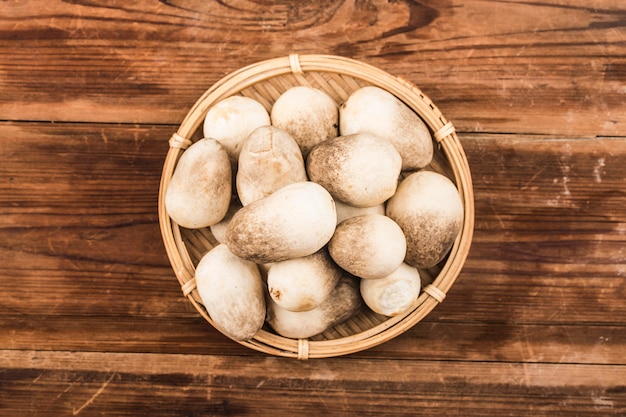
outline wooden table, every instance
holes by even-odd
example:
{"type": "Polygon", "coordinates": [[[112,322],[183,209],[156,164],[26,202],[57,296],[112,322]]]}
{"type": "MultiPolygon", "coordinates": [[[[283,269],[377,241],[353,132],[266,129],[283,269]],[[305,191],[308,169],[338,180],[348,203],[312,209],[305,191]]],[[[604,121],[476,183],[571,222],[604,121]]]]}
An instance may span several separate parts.
{"type": "Polygon", "coordinates": [[[210,1],[23,1],[2,1],[0,27],[0,416],[113,415],[117,416],[302,415],[457,415],[461,416],[626,415],[626,4],[620,0],[480,1],[210,1]],[[157,201],[161,170],[171,135],[200,94],[223,76],[247,64],[291,53],[338,54],[367,62],[416,83],[455,125],[472,169],[476,214],[474,239],[465,267],[444,302],[408,332],[378,347],[343,357],[304,361],[269,356],[241,346],[215,331],[184,298],[166,255],[159,231],[157,201]]]}

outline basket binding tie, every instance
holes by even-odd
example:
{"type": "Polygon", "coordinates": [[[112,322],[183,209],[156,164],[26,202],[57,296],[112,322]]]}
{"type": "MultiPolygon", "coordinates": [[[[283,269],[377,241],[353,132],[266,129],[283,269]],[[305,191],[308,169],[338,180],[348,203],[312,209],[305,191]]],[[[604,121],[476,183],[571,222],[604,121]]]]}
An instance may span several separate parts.
{"type": "Polygon", "coordinates": [[[176,148],[185,149],[192,145],[192,141],[181,136],[177,133],[174,133],[170,139],[169,142],[169,146],[173,148],[176,148]]]}
{"type": "Polygon", "coordinates": [[[437,287],[431,284],[432,285],[429,285],[424,288],[424,292],[431,296],[433,298],[440,303],[445,299],[446,295],[447,294],[437,287]]]}
{"type": "Polygon", "coordinates": [[[300,65],[298,54],[290,54],[289,56],[289,60],[290,66],[292,73],[299,75],[305,74],[304,73],[300,65]]]}
{"type": "Polygon", "coordinates": [[[448,137],[454,133],[455,129],[452,123],[453,122],[448,122],[442,126],[439,130],[434,133],[434,139],[439,143],[444,139],[448,137]]]}
{"type": "Polygon", "coordinates": [[[192,279],[185,283],[181,288],[184,295],[186,297],[193,292],[196,288],[196,280],[197,279],[193,278],[192,279]]]}
{"type": "Polygon", "coordinates": [[[297,359],[300,360],[307,360],[309,356],[309,344],[307,339],[298,339],[298,354],[297,359]]]}

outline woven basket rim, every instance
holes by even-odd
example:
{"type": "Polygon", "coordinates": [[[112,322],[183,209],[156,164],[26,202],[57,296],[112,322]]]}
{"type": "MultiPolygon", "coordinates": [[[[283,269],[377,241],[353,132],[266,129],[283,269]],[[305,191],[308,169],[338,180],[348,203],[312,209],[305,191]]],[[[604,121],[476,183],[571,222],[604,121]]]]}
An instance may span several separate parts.
{"type": "Polygon", "coordinates": [[[432,131],[435,143],[442,150],[452,169],[455,183],[464,206],[464,215],[462,227],[444,265],[434,281],[425,287],[413,306],[403,314],[390,318],[371,328],[342,338],[325,340],[289,339],[261,329],[252,340],[237,342],[252,349],[272,355],[302,359],[340,356],[368,349],[385,342],[405,332],[429,314],[444,298],[458,277],[467,257],[472,240],[474,221],[474,201],[471,175],[467,159],[453,126],[426,95],[410,81],[358,60],[341,56],[312,54],[304,55],[291,54],[254,63],[228,74],[209,88],[193,105],[170,140],[170,147],[163,166],[159,192],[158,211],[161,234],[171,266],[181,286],[183,293],[205,319],[219,330],[208,315],[195,291],[194,264],[185,247],[179,226],[170,219],[165,209],[164,199],[166,190],[180,154],[191,142],[203,121],[209,108],[218,101],[269,79],[289,74],[302,75],[306,73],[325,72],[351,77],[382,88],[397,96],[418,114],[432,131]]]}

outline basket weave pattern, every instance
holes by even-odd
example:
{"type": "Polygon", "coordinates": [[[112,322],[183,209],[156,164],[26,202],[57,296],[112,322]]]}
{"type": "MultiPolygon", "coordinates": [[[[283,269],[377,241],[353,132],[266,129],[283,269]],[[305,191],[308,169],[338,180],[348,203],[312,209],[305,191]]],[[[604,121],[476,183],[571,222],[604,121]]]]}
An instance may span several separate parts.
{"type": "Polygon", "coordinates": [[[401,334],[423,319],[439,303],[443,301],[459,274],[469,251],[473,231],[474,213],[473,191],[468,163],[452,123],[448,122],[435,105],[411,82],[356,60],[336,56],[320,55],[290,55],[253,64],[232,73],[216,83],[200,97],[169,141],[170,147],[164,164],[159,193],[159,219],[163,239],[170,262],[184,294],[197,310],[209,323],[213,324],[199,297],[194,278],[195,268],[204,254],[218,243],[207,228],[190,230],[180,227],[169,218],[164,208],[164,195],[179,157],[186,148],[202,137],[202,124],[210,107],[224,98],[238,94],[252,98],[263,104],[269,112],[276,99],[291,86],[303,85],[321,89],[341,105],[355,89],[369,85],[376,85],[395,95],[417,113],[430,128],[435,144],[435,153],[432,163],[427,168],[446,175],[455,183],[464,206],[463,226],[449,254],[437,267],[421,271],[423,290],[413,306],[404,313],[394,317],[381,316],[365,308],[349,320],[310,339],[291,339],[277,335],[268,328],[262,329],[253,339],[239,343],[256,350],[274,355],[302,359],[337,356],[357,352],[375,346],[401,334]]]}

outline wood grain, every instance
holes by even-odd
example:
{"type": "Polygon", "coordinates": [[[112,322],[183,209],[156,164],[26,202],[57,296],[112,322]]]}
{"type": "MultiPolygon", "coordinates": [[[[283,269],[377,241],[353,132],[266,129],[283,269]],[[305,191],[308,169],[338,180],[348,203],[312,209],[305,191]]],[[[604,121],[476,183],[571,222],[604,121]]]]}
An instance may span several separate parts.
{"type": "Polygon", "coordinates": [[[481,407],[488,407],[491,415],[593,415],[625,412],[626,391],[623,384],[626,373],[625,366],[604,366],[601,375],[586,365],[547,365],[476,362],[452,362],[330,359],[321,361],[297,362],[283,358],[265,357],[259,358],[182,355],[147,355],[57,352],[32,352],[3,351],[0,363],[9,382],[2,385],[0,401],[7,411],[27,414],[35,412],[42,416],[110,413],[127,416],[148,412],[152,415],[164,416],[182,412],[193,415],[293,415],[299,413],[329,414],[341,416],[362,415],[392,415],[413,416],[416,412],[432,415],[445,415],[452,409],[471,410],[472,414],[481,415],[481,407]],[[283,396],[284,391],[292,392],[292,396],[283,396]],[[29,395],[36,388],[36,398],[29,395]]]}
{"type": "MultiPolygon", "coordinates": [[[[29,125],[8,123],[0,126],[3,135],[14,139],[1,142],[3,155],[21,155],[3,164],[0,183],[3,204],[0,210],[5,222],[2,229],[3,275],[20,277],[20,286],[5,292],[5,309],[11,311],[26,302],[65,315],[87,309],[94,314],[113,313],[123,314],[140,310],[145,314],[185,314],[179,303],[164,302],[163,293],[176,290],[160,238],[156,213],[158,185],[167,136],[173,127],[127,127],[115,125],[33,124],[29,125]],[[57,293],[48,292],[43,300],[38,290],[41,271],[47,271],[47,285],[57,293]],[[104,278],[117,286],[105,296],[96,290],[104,278]],[[46,127],[56,131],[57,135],[46,132],[46,127]]],[[[621,323],[625,312],[624,274],[626,214],[622,209],[626,203],[626,168],[621,162],[626,156],[626,141],[619,138],[589,140],[510,136],[468,135],[461,137],[472,168],[476,207],[475,236],[465,269],[446,302],[434,312],[435,317],[456,320],[498,317],[501,321],[566,323],[570,322],[621,323]]]]}
{"type": "MultiPolygon", "coordinates": [[[[381,345],[353,355],[349,358],[377,360],[381,357],[400,360],[461,361],[523,363],[552,363],[596,365],[626,365],[623,353],[626,348],[626,333],[623,325],[535,324],[436,321],[431,318],[421,322],[404,334],[381,345]]],[[[174,354],[263,357],[258,353],[237,344],[219,333],[199,317],[179,318],[166,316],[156,317],[125,316],[117,317],[105,316],[17,315],[2,315],[0,323],[0,344],[8,349],[23,350],[134,353],[174,354]]]]}
{"type": "Polygon", "coordinates": [[[240,0],[217,2],[158,2],[143,0],[130,5],[52,0],[42,7],[37,2],[21,2],[6,8],[0,23],[0,83],[4,88],[0,100],[0,116],[6,120],[74,121],[142,123],[179,123],[190,107],[205,90],[223,76],[243,66],[266,58],[295,53],[329,53],[360,59],[415,82],[462,131],[558,134],[584,136],[616,136],[625,133],[626,33],[623,8],[614,0],[594,1],[592,6],[585,0],[524,2],[482,1],[369,1],[255,2],[240,0]]]}
{"type": "MultiPolygon", "coordinates": [[[[225,348],[246,354],[205,324],[182,296],[162,246],[155,212],[159,178],[168,136],[174,127],[57,123],[3,123],[0,128],[2,153],[11,157],[2,167],[0,216],[4,219],[0,249],[2,282],[19,281],[19,285],[6,287],[0,295],[0,311],[4,316],[3,346],[90,350],[92,341],[118,352],[146,349],[152,352],[218,352],[225,348]]],[[[483,340],[491,332],[499,338],[493,347],[499,356],[512,361],[564,360],[562,340],[570,337],[578,348],[568,361],[584,361],[580,348],[595,354],[588,360],[615,364],[625,343],[618,335],[623,328],[625,290],[623,285],[626,214],[621,208],[626,204],[626,168],[621,162],[626,156],[626,141],[617,138],[579,139],[501,135],[465,134],[461,139],[470,161],[475,189],[476,227],[474,242],[464,270],[443,304],[435,309],[423,324],[397,342],[377,348],[374,352],[408,357],[415,355],[437,359],[461,358],[468,354],[463,348],[445,348],[456,333],[468,341],[483,340]],[[508,350],[520,344],[529,346],[508,350]]],[[[494,351],[476,352],[476,360],[487,360],[494,351]]]]}
{"type": "Polygon", "coordinates": [[[0,416],[120,416],[297,415],[626,416],[626,98],[626,7],[617,0],[462,1],[458,0],[316,0],[304,2],[232,0],[212,1],[186,0],[115,2],[96,0],[4,1],[0,18],[0,416]],[[444,301],[428,317],[403,334],[379,346],[344,357],[303,362],[264,355],[233,342],[208,324],[183,296],[161,242],[157,213],[158,187],[169,138],[199,95],[223,76],[247,64],[291,53],[329,53],[358,59],[415,82],[455,125],[472,169],[476,213],[474,239],[465,267],[444,301]]]}

